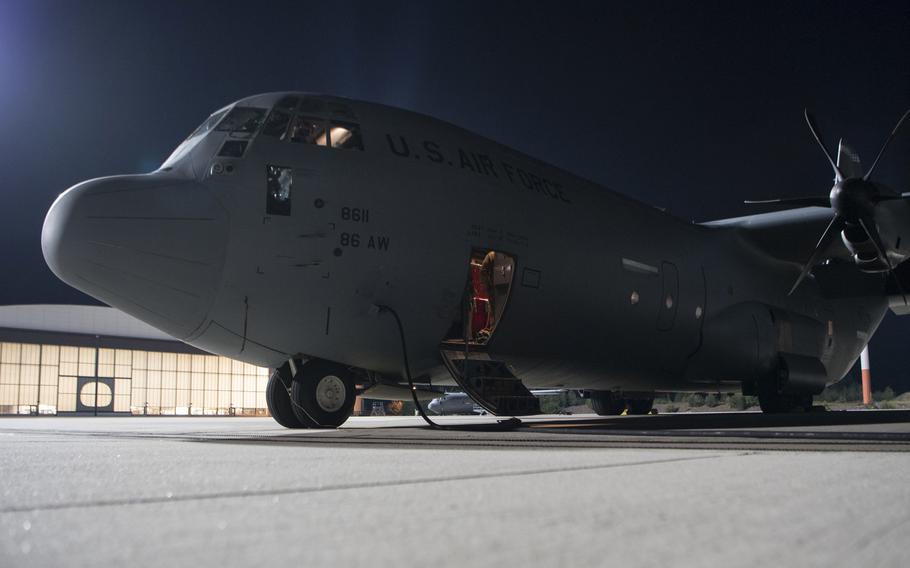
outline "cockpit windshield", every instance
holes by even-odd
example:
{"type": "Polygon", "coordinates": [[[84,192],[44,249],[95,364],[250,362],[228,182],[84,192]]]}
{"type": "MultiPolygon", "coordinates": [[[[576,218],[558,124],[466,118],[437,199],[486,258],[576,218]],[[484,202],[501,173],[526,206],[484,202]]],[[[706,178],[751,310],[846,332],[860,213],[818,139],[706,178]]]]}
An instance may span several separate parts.
{"type": "Polygon", "coordinates": [[[271,109],[249,106],[229,106],[212,114],[178,146],[160,168],[169,168],[189,153],[209,133],[214,131],[228,133],[217,152],[218,156],[234,158],[242,157],[254,136],[261,132],[263,136],[294,143],[350,150],[364,150],[364,143],[357,114],[346,104],[313,96],[288,95],[281,98],[271,109]]]}
{"type": "Polygon", "coordinates": [[[363,139],[357,117],[351,108],[339,102],[325,101],[315,97],[300,97],[291,95],[283,98],[277,103],[266,120],[262,131],[263,135],[297,143],[335,148],[364,150],[363,139]]]}
{"type": "Polygon", "coordinates": [[[214,128],[229,110],[226,108],[212,114],[195,130],[187,137],[188,139],[208,132],[214,128]]]}
{"type": "MultiPolygon", "coordinates": [[[[214,130],[221,132],[228,132],[232,138],[250,139],[258,132],[263,123],[267,110],[262,108],[234,106],[226,108],[215,112],[186,139],[180,144],[162,165],[161,168],[168,168],[190,152],[206,134],[214,130]]],[[[232,146],[228,155],[235,157],[241,156],[247,142],[244,142],[242,147],[232,146]]]]}
{"type": "Polygon", "coordinates": [[[257,132],[263,121],[266,111],[266,109],[250,107],[234,107],[230,112],[217,126],[217,131],[225,131],[233,133],[253,135],[257,132]]]}

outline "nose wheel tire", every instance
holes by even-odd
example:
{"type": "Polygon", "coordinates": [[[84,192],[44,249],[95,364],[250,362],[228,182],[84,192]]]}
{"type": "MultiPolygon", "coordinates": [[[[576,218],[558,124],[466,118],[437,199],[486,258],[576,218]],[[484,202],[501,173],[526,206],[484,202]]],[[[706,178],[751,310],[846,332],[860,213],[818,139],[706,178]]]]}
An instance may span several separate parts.
{"type": "Polygon", "coordinates": [[[335,428],[344,423],[352,413],[356,395],[354,377],[347,367],[326,361],[311,360],[300,368],[292,383],[290,397],[293,402],[293,412],[301,423],[315,423],[314,427],[335,428]]]}
{"type": "Polygon", "coordinates": [[[283,382],[291,383],[289,366],[286,364],[275,370],[269,378],[266,389],[266,401],[269,412],[277,423],[287,428],[301,428],[314,427],[309,421],[305,422],[300,421],[294,412],[288,391],[283,382]]]}

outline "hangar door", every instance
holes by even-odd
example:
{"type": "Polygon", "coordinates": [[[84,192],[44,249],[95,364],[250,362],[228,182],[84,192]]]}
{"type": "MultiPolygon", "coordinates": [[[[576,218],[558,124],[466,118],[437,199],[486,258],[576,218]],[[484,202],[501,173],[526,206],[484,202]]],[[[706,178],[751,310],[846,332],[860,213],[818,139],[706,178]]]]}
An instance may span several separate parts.
{"type": "Polygon", "coordinates": [[[113,378],[95,377],[85,377],[81,376],[77,378],[77,387],[76,412],[93,412],[96,416],[100,413],[114,413],[114,394],[115,382],[113,378]]]}

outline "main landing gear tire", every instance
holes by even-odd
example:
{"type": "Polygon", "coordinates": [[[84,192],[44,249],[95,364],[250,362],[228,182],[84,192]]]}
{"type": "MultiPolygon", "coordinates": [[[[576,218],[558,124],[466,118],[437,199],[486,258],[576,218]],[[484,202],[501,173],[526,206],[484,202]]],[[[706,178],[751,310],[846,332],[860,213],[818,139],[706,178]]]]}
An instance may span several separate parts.
{"type": "Polygon", "coordinates": [[[269,378],[266,389],[266,401],[268,409],[271,415],[278,424],[287,428],[304,428],[309,425],[300,421],[294,412],[288,391],[285,386],[285,382],[290,383],[290,373],[289,366],[286,362],[282,367],[275,370],[269,378]]]}
{"type": "Polygon", "coordinates": [[[760,389],[758,393],[759,403],[762,411],[769,414],[776,413],[811,412],[813,404],[813,396],[810,394],[785,394],[767,389],[760,389]]]}
{"type": "Polygon", "coordinates": [[[626,407],[628,415],[646,415],[650,413],[652,409],[654,400],[652,397],[647,399],[626,399],[626,407]]]}
{"type": "Polygon", "coordinates": [[[610,391],[592,391],[591,396],[592,407],[595,413],[601,416],[616,416],[621,414],[626,408],[626,400],[619,398],[610,391]]]}
{"type": "Polygon", "coordinates": [[[291,387],[290,398],[296,418],[309,427],[328,428],[336,428],[345,422],[351,415],[356,397],[354,376],[347,367],[327,361],[311,360],[299,368],[291,387]]]}

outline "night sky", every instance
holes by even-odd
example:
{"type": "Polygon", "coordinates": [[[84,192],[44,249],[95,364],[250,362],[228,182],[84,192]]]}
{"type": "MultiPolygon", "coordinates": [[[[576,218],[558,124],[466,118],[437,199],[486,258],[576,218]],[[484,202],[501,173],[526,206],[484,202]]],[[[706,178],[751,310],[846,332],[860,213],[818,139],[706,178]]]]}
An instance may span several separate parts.
{"type": "MultiPolygon", "coordinates": [[[[539,9],[529,2],[392,3],[297,2],[277,3],[168,1],[142,2],[0,0],[0,240],[3,244],[0,304],[93,302],[56,279],[43,264],[39,235],[45,211],[59,192],[86,178],[154,170],[178,143],[212,111],[238,98],[265,91],[308,90],[385,103],[442,118],[685,218],[701,221],[750,214],[742,199],[828,193],[831,169],[808,133],[800,113],[807,105],[814,111],[829,147],[844,135],[869,165],[882,141],[910,102],[910,2],[624,2],[592,8],[561,1],[539,9]]],[[[904,364],[910,321],[889,315],[871,344],[878,388],[888,383],[910,389],[910,367],[904,364]]],[[[902,191],[910,191],[910,128],[906,129],[879,165],[876,178],[902,191]]]]}

